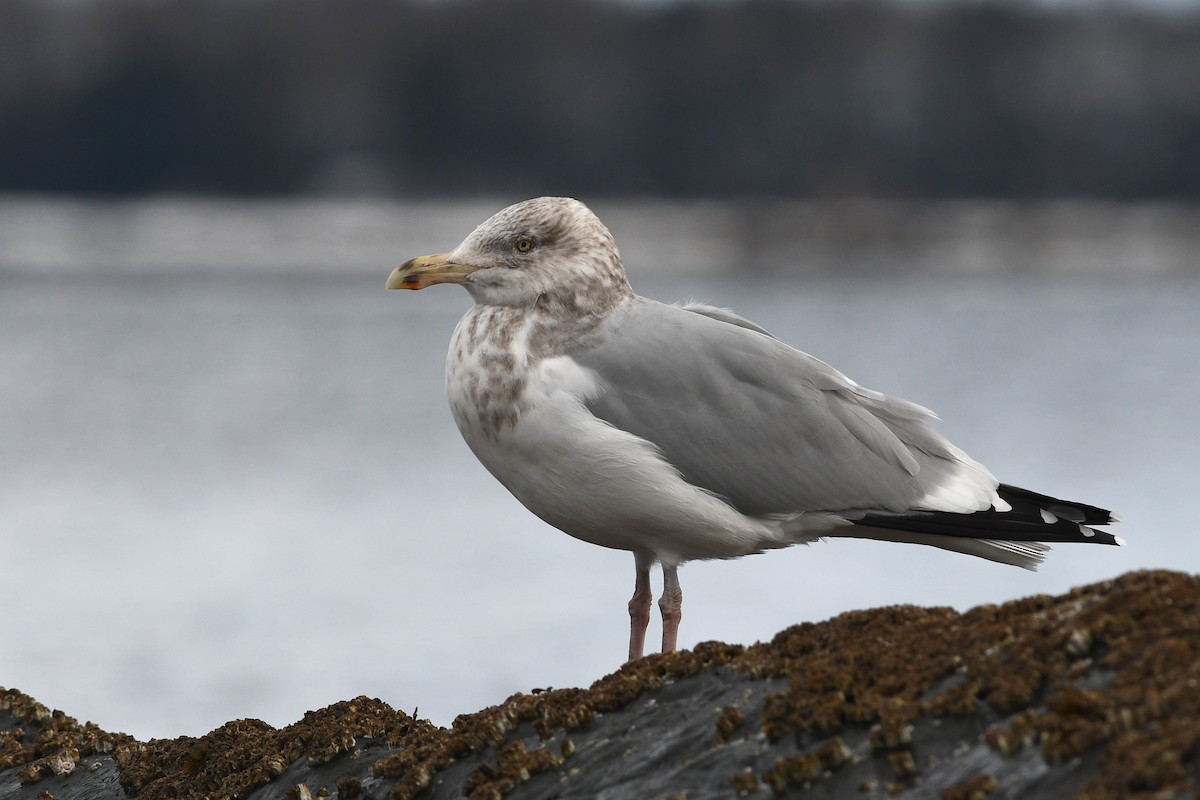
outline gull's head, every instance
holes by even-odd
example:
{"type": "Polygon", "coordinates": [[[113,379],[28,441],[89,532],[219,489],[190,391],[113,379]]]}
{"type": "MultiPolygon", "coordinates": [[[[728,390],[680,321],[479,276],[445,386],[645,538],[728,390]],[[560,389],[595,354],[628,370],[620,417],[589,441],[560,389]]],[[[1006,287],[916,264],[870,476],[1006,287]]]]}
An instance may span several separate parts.
{"type": "Polygon", "coordinates": [[[589,299],[609,298],[615,301],[631,294],[617,248],[609,231],[584,204],[571,198],[541,197],[507,207],[480,225],[456,248],[446,253],[414,258],[394,270],[386,283],[389,289],[419,289],[438,283],[457,283],[466,287],[477,303],[492,305],[532,306],[540,302],[558,302],[579,306],[589,299]]]}

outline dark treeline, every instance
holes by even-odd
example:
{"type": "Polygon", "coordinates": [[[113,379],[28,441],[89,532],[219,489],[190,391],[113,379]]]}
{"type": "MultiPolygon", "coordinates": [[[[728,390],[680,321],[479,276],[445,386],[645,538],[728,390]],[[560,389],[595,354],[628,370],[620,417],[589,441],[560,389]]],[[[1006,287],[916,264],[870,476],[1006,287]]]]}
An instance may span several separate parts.
{"type": "Polygon", "coordinates": [[[1200,196],[1200,15],[1153,14],[1112,7],[1086,13],[993,2],[899,6],[876,0],[825,3],[776,0],[636,6],[605,0],[116,0],[5,0],[0,15],[0,190],[129,193],[171,191],[251,194],[331,190],[443,195],[469,192],[686,195],[1097,196],[1124,198],[1200,196]]]}

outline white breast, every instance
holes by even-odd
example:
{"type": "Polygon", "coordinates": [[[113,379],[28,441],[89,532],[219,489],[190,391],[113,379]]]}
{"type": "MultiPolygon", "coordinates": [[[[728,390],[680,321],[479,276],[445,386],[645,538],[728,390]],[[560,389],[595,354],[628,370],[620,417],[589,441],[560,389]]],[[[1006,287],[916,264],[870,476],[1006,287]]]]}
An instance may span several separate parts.
{"type": "Polygon", "coordinates": [[[596,418],[585,406],[586,399],[604,390],[594,375],[567,356],[531,360],[525,346],[527,326],[500,337],[480,337],[482,321],[472,319],[474,309],[458,324],[447,361],[447,390],[453,415],[464,439],[484,466],[533,513],[566,533],[594,544],[648,554],[670,564],[697,558],[732,557],[786,544],[776,525],[743,515],[716,497],[684,481],[652,444],[596,418]],[[501,339],[509,342],[502,354],[494,344],[501,339]]]}

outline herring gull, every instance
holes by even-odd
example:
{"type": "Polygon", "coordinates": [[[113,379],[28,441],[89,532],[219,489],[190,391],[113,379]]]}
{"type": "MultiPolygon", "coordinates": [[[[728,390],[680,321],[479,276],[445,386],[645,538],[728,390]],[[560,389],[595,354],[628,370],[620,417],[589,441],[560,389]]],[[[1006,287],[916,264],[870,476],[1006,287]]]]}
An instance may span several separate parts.
{"type": "Polygon", "coordinates": [[[412,259],[390,273],[387,289],[419,289],[438,283],[462,284],[476,303],[457,324],[447,356],[446,386],[453,417],[468,446],[493,476],[536,516],[579,540],[632,552],[636,567],[628,658],[641,657],[652,603],[648,571],[657,561],[663,569],[663,652],[675,650],[683,599],[676,569],[688,560],[731,558],[834,536],[929,545],[1035,570],[1052,542],[1122,544],[1119,538],[1091,527],[1117,521],[1110,511],[1001,484],[988,470],[931,428],[934,414],[921,406],[863,387],[825,363],[784,343],[759,326],[727,310],[704,305],[665,305],[633,293],[611,233],[585,205],[573,199],[544,197],[512,205],[489,218],[451,252],[412,259]]]}

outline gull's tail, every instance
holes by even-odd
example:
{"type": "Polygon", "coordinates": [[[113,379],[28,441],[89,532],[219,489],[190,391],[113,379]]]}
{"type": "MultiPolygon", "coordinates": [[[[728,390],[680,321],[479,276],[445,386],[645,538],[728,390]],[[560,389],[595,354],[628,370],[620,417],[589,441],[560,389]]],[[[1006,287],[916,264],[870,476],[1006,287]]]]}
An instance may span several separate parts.
{"type": "Polygon", "coordinates": [[[1112,512],[1094,506],[1061,500],[1002,483],[997,490],[999,497],[1011,506],[1011,510],[963,513],[914,511],[904,514],[871,513],[852,521],[853,526],[828,535],[855,538],[864,538],[931,545],[1033,570],[1044,560],[1048,542],[1061,542],[1118,545],[1125,544],[1120,538],[1091,526],[1112,524],[1120,520],[1112,512]]]}

